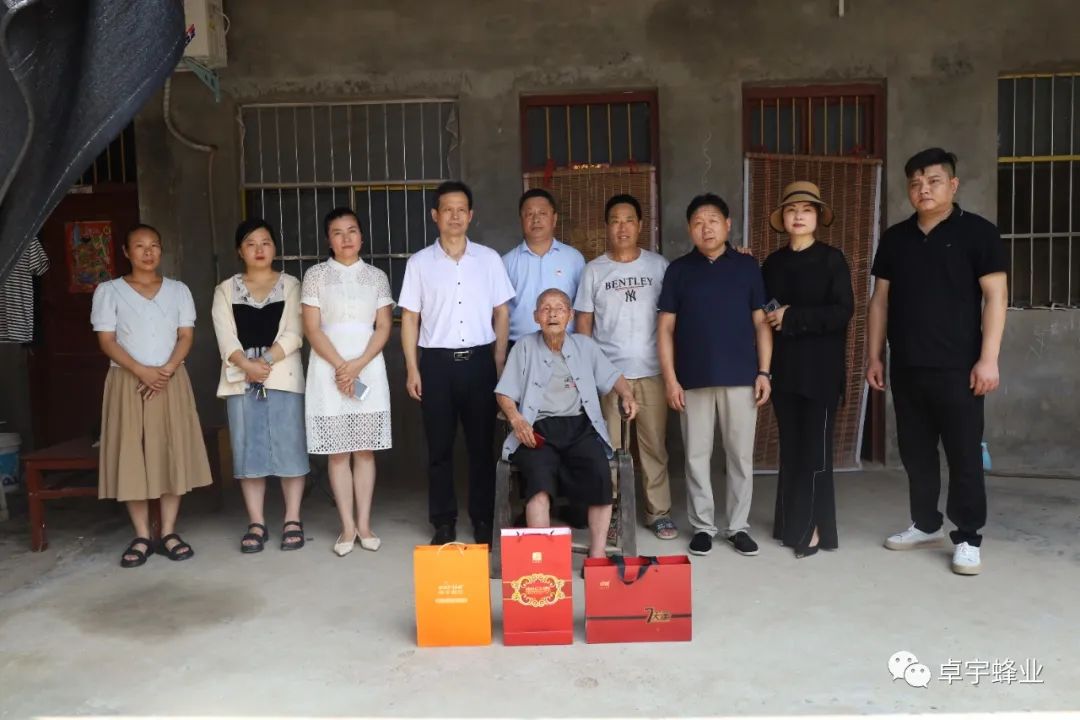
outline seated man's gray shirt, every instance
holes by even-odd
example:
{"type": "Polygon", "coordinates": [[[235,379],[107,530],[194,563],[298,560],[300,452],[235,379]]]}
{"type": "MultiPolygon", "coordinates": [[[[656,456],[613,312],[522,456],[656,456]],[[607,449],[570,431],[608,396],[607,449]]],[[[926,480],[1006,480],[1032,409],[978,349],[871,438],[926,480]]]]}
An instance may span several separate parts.
{"type": "Polygon", "coordinates": [[[574,375],[561,353],[552,353],[553,365],[550,379],[537,414],[538,420],[550,417],[576,417],[582,413],[582,407],[581,396],[574,379],[574,375]]]}
{"type": "MultiPolygon", "coordinates": [[[[542,333],[536,332],[522,338],[512,348],[495,392],[512,399],[527,422],[532,424],[540,418],[541,410],[551,406],[548,389],[557,364],[557,357],[544,342],[542,333]]],[[[567,334],[563,343],[562,356],[579,393],[581,404],[593,427],[604,441],[608,457],[612,455],[611,442],[603,417],[599,397],[611,391],[621,374],[606,357],[592,338],[583,335],[567,334]]],[[[503,445],[502,459],[506,460],[520,447],[520,441],[511,430],[503,445]]]]}

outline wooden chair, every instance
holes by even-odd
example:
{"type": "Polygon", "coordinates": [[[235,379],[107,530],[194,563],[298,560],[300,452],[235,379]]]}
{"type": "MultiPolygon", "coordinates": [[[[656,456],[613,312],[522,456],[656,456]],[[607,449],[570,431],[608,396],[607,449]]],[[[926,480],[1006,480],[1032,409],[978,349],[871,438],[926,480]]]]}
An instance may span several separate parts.
{"type": "MultiPolygon", "coordinates": [[[[616,544],[606,547],[608,554],[636,555],[636,487],[634,463],[629,450],[625,447],[616,451],[609,463],[613,478],[615,500],[613,508],[613,516],[617,530],[616,544]]],[[[518,468],[511,463],[500,458],[497,466],[495,506],[490,559],[490,576],[496,579],[501,578],[501,529],[512,527],[513,510],[512,505],[514,479],[518,477],[518,468]]],[[[623,417],[621,438],[630,438],[630,421],[623,417]]],[[[587,544],[573,543],[573,552],[588,553],[587,544]]]]}

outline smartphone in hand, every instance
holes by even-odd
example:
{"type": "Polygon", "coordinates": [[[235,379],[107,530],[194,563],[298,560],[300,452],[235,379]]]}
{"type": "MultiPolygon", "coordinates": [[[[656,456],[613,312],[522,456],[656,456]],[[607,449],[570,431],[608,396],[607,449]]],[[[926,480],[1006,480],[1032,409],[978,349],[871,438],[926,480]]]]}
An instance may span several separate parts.
{"type": "Polygon", "coordinates": [[[371,388],[358,379],[354,382],[354,397],[361,402],[364,401],[370,392],[371,388]]]}

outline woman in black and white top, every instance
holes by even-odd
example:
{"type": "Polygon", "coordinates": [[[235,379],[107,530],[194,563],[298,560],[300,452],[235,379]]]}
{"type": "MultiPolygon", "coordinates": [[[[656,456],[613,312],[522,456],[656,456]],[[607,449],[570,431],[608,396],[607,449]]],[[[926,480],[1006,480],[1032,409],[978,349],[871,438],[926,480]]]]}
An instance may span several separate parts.
{"type": "Polygon", "coordinates": [[[244,264],[244,272],[229,277],[216,288],[212,312],[222,363],[217,395],[226,399],[228,414],[234,473],[241,487],[250,523],[240,545],[243,553],[261,552],[269,535],[264,522],[264,497],[266,476],[280,477],[286,507],[280,549],[297,550],[305,544],[300,505],[309,468],[304,427],[304,374],[299,351],[303,342],[300,301],[300,283],[295,277],[273,270],[277,242],[273,229],[265,220],[254,218],[241,223],[236,232],[236,249],[244,264]]]}

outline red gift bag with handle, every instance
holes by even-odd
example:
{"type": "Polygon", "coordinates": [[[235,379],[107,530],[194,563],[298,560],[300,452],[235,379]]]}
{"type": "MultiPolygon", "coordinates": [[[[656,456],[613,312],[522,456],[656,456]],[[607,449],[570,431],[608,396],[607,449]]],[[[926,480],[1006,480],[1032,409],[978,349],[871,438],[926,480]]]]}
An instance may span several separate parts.
{"type": "Polygon", "coordinates": [[[692,597],[691,566],[688,556],[614,557],[604,559],[586,559],[585,564],[585,605],[586,639],[587,643],[691,641],[692,637],[692,597]]]}
{"type": "Polygon", "coordinates": [[[573,640],[573,617],[571,535],[570,528],[538,528],[534,529],[503,529],[501,533],[503,605],[503,629],[504,645],[538,645],[571,644],[573,640]]]}

